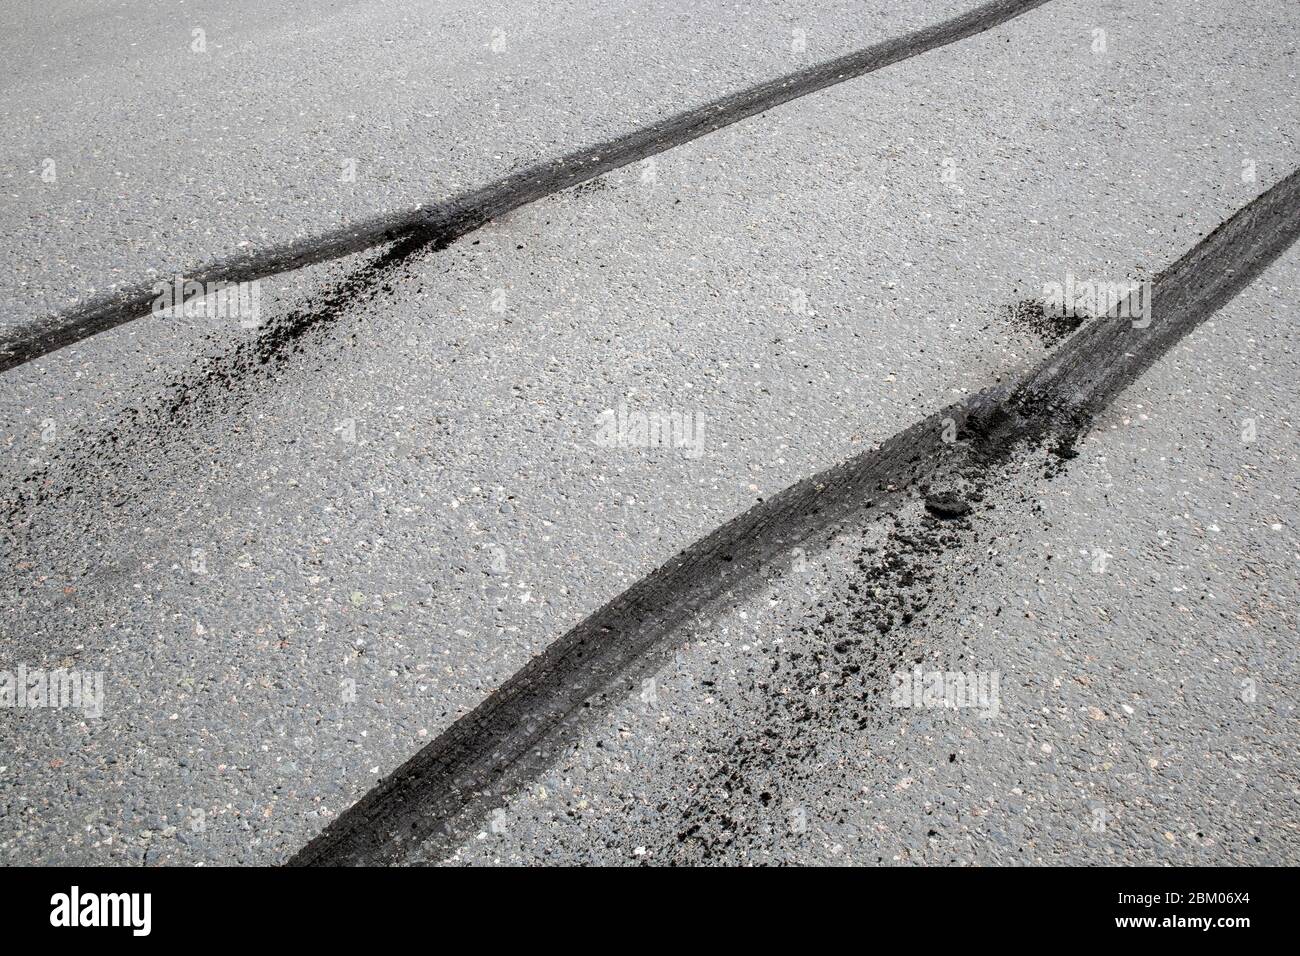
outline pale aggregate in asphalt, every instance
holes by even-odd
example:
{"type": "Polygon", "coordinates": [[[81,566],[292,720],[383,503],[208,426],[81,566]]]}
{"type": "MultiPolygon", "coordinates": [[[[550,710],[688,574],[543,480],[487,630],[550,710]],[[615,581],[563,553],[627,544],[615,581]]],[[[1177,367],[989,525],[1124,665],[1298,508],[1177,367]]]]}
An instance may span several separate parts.
{"type": "MultiPolygon", "coordinates": [[[[872,526],[781,572],[769,588],[692,626],[672,663],[582,738],[552,771],[509,802],[450,859],[460,863],[651,862],[965,864],[1287,864],[1300,854],[1300,779],[1297,775],[1297,526],[1297,352],[1285,319],[1300,289],[1300,254],[1294,249],[1115,403],[1060,473],[1051,455],[1033,454],[1005,487],[995,482],[958,548],[931,562],[938,583],[929,614],[848,650],[831,645],[856,636],[849,613],[871,579],[852,564],[865,544],[880,545],[883,529],[872,526]],[[840,668],[897,652],[909,668],[999,675],[998,712],[895,707],[885,685],[860,698],[836,685],[840,668]],[[798,690],[799,662],[774,673],[772,661],[821,652],[823,711],[846,719],[869,714],[867,729],[847,733],[840,724],[773,719],[765,700],[798,690]],[[725,771],[764,743],[776,752],[740,779],[725,771]]],[[[919,503],[902,516],[905,529],[920,527],[919,503]]]]}
{"type": "MultiPolygon", "coordinates": [[[[284,363],[229,360],[259,334],[146,320],[45,359],[3,379],[6,470],[22,476],[59,455],[48,476],[81,489],[37,511],[31,549],[10,553],[13,597],[0,642],[2,658],[106,671],[109,716],[85,723],[63,712],[0,713],[13,750],[0,777],[0,850],[10,861],[278,861],[575,621],[753,500],[886,437],[948,402],[1037,361],[1042,344],[1000,320],[999,310],[1065,273],[1123,278],[1158,269],[1294,164],[1295,79],[1285,32],[1224,2],[1179,14],[1177,4],[1147,3],[1108,12],[1110,50],[1100,62],[1090,48],[1095,11],[1060,2],[997,31],[774,111],[659,158],[650,182],[637,167],[521,211],[438,254],[412,260],[384,279],[393,289],[343,312],[284,363]],[[619,404],[703,413],[707,453],[701,458],[594,444],[595,415],[619,404]],[[184,384],[208,355],[232,382],[184,384]],[[167,419],[167,396],[182,393],[198,404],[182,422],[167,419]],[[141,409],[141,424],[118,427],[119,451],[102,434],[127,409],[141,409]],[[38,440],[47,419],[61,426],[53,449],[38,440]],[[1243,156],[1256,162],[1257,180],[1242,182],[1243,156]],[[941,180],[949,157],[959,179],[941,180]]],[[[352,261],[266,284],[271,317],[358,265],[352,261]]],[[[1277,371],[1279,389],[1295,381],[1291,364],[1277,371]]],[[[1160,440],[1181,440],[1176,420],[1160,440]]]]}
{"type": "Polygon", "coordinates": [[[170,4],[131,0],[98,11],[77,0],[16,0],[8,5],[0,49],[8,73],[0,98],[0,190],[5,228],[0,235],[0,325],[20,323],[155,271],[164,276],[225,256],[319,233],[384,212],[436,202],[523,166],[607,139],[721,95],[952,16],[974,5],[970,0],[915,0],[867,5],[849,0],[815,0],[793,8],[779,0],[696,0],[614,5],[598,0],[523,3],[507,0],[349,0],[326,7],[305,0],[170,4]]]}

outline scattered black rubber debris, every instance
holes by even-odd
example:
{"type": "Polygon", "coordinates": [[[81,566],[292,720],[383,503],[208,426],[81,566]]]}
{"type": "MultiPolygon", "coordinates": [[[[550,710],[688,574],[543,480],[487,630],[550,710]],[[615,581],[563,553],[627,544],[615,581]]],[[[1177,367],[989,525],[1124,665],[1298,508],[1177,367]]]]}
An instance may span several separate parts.
{"type": "Polygon", "coordinates": [[[1030,333],[1038,337],[1045,347],[1052,348],[1065,339],[1091,317],[1085,313],[1075,310],[1057,313],[1046,308],[1042,301],[1026,299],[1006,308],[1004,312],[1004,319],[1013,327],[1030,333]]]}
{"type": "MultiPolygon", "coordinates": [[[[187,279],[207,286],[220,282],[248,282],[347,256],[380,245],[411,239],[420,243],[452,241],[513,210],[544,197],[588,181],[610,171],[657,154],[784,103],[991,29],[1042,5],[1049,0],[995,0],[953,18],[821,64],[767,81],[603,143],[516,171],[498,181],[437,204],[364,221],[318,236],[211,263],[177,270],[187,279]]],[[[155,298],[154,279],[92,299],[0,337],[0,373],[87,338],[150,314],[155,298]]]]}
{"type": "Polygon", "coordinates": [[[927,496],[925,500],[925,507],[928,512],[938,518],[947,520],[962,517],[970,513],[972,509],[970,504],[964,497],[952,492],[944,492],[927,496]]]}
{"type": "MultiPolygon", "coordinates": [[[[147,468],[162,435],[174,440],[183,430],[195,431],[211,426],[211,419],[220,409],[240,405],[250,387],[264,387],[291,357],[320,353],[320,344],[339,316],[381,296],[394,294],[390,282],[405,271],[408,278],[417,253],[439,247],[439,239],[410,239],[398,242],[361,263],[292,310],[273,319],[233,349],[195,359],[191,368],[146,403],[123,410],[112,423],[92,434],[85,427],[77,426],[73,441],[62,442],[43,466],[9,478],[0,488],[0,529],[12,544],[30,533],[34,517],[44,505],[76,494],[89,501],[109,500],[117,508],[130,503],[131,490],[143,484],[126,478],[135,468],[147,468]]],[[[25,541],[27,550],[39,547],[37,541],[25,541]]],[[[69,535],[74,529],[64,527],[56,533],[69,535]]]]}
{"type": "MultiPolygon", "coordinates": [[[[796,839],[759,806],[795,804],[786,794],[793,780],[805,791],[817,782],[817,765],[846,753],[865,753],[871,736],[895,715],[887,704],[893,674],[920,663],[925,651],[915,634],[926,621],[948,613],[940,584],[977,572],[981,559],[975,552],[980,532],[972,520],[942,520],[926,514],[906,519],[897,513],[885,516],[884,540],[865,538],[856,547],[855,572],[846,588],[809,606],[806,623],[794,629],[772,661],[770,673],[753,678],[741,692],[762,715],[749,725],[763,727],[762,735],[738,734],[714,750],[715,770],[705,772],[685,792],[696,795],[679,806],[660,806],[659,834],[639,836],[647,849],[641,861],[691,865],[753,861],[776,840],[796,839]]],[[[980,465],[967,465],[960,473],[976,490],[990,477],[980,465]]]]}
{"type": "MultiPolygon", "coordinates": [[[[1064,441],[1068,448],[1115,395],[1258,276],[1300,235],[1300,169],[1296,170],[1223,223],[1154,280],[1150,322],[1139,328],[1126,318],[1106,315],[1086,324],[1016,385],[991,388],[925,419],[880,446],[786,489],[711,533],[566,633],[480,704],[376,786],[293,857],[290,865],[375,864],[398,861],[417,845],[432,854],[453,850],[456,839],[516,789],[550,767],[591,717],[634,675],[656,669],[678,626],[725,594],[731,600],[760,586],[763,566],[797,545],[822,542],[848,521],[860,522],[890,510],[924,486],[975,484],[1025,449],[1064,441]],[[955,442],[943,439],[954,422],[960,422],[955,442]]],[[[872,626],[896,626],[888,614],[872,613],[872,626]]],[[[722,828],[731,833],[735,821],[723,820],[722,828]]]]}

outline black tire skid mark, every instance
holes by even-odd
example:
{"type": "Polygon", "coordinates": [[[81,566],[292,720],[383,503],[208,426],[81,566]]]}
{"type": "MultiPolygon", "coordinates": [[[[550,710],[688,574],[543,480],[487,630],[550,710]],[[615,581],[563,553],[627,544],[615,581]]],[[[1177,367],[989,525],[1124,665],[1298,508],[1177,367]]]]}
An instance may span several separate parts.
{"type": "Polygon", "coordinates": [[[880,446],[800,482],[715,530],[570,630],[482,702],[366,794],[293,857],[289,865],[397,863],[419,843],[429,856],[454,848],[455,840],[495,805],[552,764],[612,694],[625,694],[630,676],[655,670],[680,625],[722,597],[731,600],[760,586],[762,568],[795,546],[824,542],[848,519],[861,523],[899,505],[924,485],[944,486],[962,475],[976,479],[1046,439],[1062,461],[1072,456],[1074,439],[1089,427],[1094,416],[1167,351],[1250,283],[1300,236],[1300,168],[1234,214],[1154,280],[1149,326],[1139,329],[1122,312],[1098,318],[1078,329],[1015,385],[995,387],[928,417],[880,446]],[[955,423],[961,423],[955,443],[942,440],[955,423]]]}
{"type": "MultiPolygon", "coordinates": [[[[248,282],[348,256],[377,246],[412,239],[420,243],[436,236],[446,243],[474,231],[502,215],[557,192],[582,184],[610,171],[660,153],[790,101],[991,29],[1045,4],[1050,0],[994,0],[961,15],[818,65],[761,83],[641,128],[623,136],[521,170],[495,182],[433,205],[368,219],[321,235],[183,270],[185,277],[206,287],[219,282],[248,282]]],[[[96,297],[0,336],[0,374],[87,338],[151,314],[156,296],[152,280],[96,297]]]]}
{"type": "Polygon", "coordinates": [[[391,281],[420,256],[443,249],[450,241],[441,235],[411,237],[397,242],[366,261],[361,262],[227,352],[201,356],[162,391],[118,412],[110,423],[93,430],[77,425],[70,438],[61,442],[39,468],[10,478],[0,497],[0,527],[12,549],[39,550],[43,508],[76,498],[86,507],[75,526],[67,524],[74,517],[64,513],[48,532],[62,538],[78,533],[89,534],[94,522],[137,499],[160,442],[204,429],[220,409],[245,407],[250,390],[265,387],[311,344],[318,347],[340,316],[392,291],[391,281]]]}

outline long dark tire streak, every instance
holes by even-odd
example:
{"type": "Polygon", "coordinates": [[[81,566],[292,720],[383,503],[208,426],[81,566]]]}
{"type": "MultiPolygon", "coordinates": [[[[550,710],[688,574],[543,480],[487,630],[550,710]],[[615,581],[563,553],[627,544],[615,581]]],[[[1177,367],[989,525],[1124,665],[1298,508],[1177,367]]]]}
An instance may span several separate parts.
{"type": "Polygon", "coordinates": [[[1235,214],[1157,277],[1153,284],[1149,327],[1135,328],[1130,318],[1103,316],[1085,324],[1020,381],[981,392],[965,404],[945,408],[872,450],[802,481],[754,507],[688,548],[568,632],[347,810],[289,861],[292,866],[396,863],[418,845],[427,859],[452,851],[456,839],[512,791],[552,765],[592,713],[632,688],[628,676],[654,667],[663,651],[681,638],[680,627],[717,600],[761,585],[765,566],[797,544],[828,538],[845,519],[861,520],[897,504],[923,484],[937,483],[966,466],[986,467],[1009,457],[1016,448],[1054,435],[1071,442],[1114,397],[1184,337],[1251,282],[1300,236],[1300,172],[1299,168],[1235,214]],[[949,423],[961,422],[956,442],[943,441],[949,423]]]}
{"type": "MultiPolygon", "coordinates": [[[[337,259],[390,242],[413,238],[443,246],[522,206],[692,140],[795,99],[988,30],[1048,2],[1044,0],[995,0],[951,19],[731,94],[615,139],[525,169],[497,181],[430,206],[372,218],[319,236],[233,257],[183,272],[186,279],[206,285],[219,282],[247,282],[337,259]]],[[[157,278],[94,298],[0,336],[0,374],[93,335],[152,314],[157,278]]]]}

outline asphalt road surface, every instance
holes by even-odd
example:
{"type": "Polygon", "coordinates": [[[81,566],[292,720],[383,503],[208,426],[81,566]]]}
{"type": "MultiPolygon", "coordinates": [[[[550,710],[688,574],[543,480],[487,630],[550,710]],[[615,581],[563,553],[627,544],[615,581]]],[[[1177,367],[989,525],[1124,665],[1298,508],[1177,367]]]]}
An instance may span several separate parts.
{"type": "Polygon", "coordinates": [[[3,536],[0,675],[58,670],[102,681],[102,707],[0,706],[0,860],[6,863],[881,863],[1294,863],[1300,858],[1296,646],[1300,253],[1291,244],[1300,215],[1300,11],[1293,5],[1166,1],[1006,3],[950,43],[906,39],[974,10],[975,3],[669,3],[635,11],[605,4],[226,3],[157,10],[150,4],[19,4],[0,49],[10,62],[0,143],[0,337],[12,337],[113,292],[430,208],[765,83],[812,83],[818,64],[870,50],[901,51],[866,71],[642,150],[587,181],[488,214],[456,206],[467,226],[354,245],[258,279],[256,315],[145,315],[9,368],[0,377],[3,536]],[[1042,310],[1051,284],[1148,282],[1147,318],[1042,310]]]}

